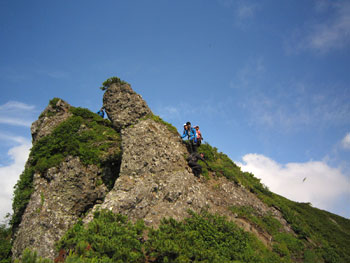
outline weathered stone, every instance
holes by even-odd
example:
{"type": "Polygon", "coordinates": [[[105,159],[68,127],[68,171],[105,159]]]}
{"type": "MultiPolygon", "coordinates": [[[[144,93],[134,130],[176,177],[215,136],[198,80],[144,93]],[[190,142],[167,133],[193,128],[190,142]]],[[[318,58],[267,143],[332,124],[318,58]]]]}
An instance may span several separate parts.
{"type": "Polygon", "coordinates": [[[134,124],[141,118],[152,112],[140,95],[134,92],[131,88],[129,84],[117,84],[113,83],[107,90],[104,95],[103,100],[103,105],[108,116],[111,121],[116,129],[120,130],[120,129],[130,125],[134,124]]]}
{"type": "Polygon", "coordinates": [[[41,138],[51,133],[56,126],[73,115],[69,111],[70,105],[60,98],[55,105],[49,104],[41,114],[38,120],[34,122],[31,126],[32,142],[34,143],[41,138]]]}
{"type": "Polygon", "coordinates": [[[54,247],[54,243],[59,240],[62,236],[77,220],[82,215],[98,201],[103,199],[106,194],[107,190],[104,184],[97,186],[98,175],[100,172],[96,165],[91,165],[86,167],[81,163],[78,157],[69,157],[56,168],[50,168],[47,172],[47,178],[51,178],[48,180],[37,173],[34,176],[34,192],[31,196],[29,203],[24,214],[13,244],[13,257],[18,258],[24,249],[28,248],[36,250],[41,257],[55,258],[56,253],[54,247]]]}

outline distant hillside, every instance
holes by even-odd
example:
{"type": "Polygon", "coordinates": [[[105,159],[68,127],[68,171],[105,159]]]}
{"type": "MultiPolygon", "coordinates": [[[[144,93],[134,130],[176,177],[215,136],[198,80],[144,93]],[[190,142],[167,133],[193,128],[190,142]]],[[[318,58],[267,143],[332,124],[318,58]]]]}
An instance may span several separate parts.
{"type": "Polygon", "coordinates": [[[203,168],[201,178],[195,177],[186,160],[189,153],[176,128],[154,115],[140,95],[136,94],[127,83],[115,77],[103,83],[104,96],[103,103],[108,119],[104,119],[87,109],[73,107],[61,99],[54,98],[32,126],[33,146],[24,171],[15,187],[13,203],[14,213],[11,220],[11,229],[0,228],[0,263],[9,262],[16,259],[20,262],[275,262],[350,262],[350,220],[313,207],[309,204],[294,202],[271,192],[252,174],[244,172],[224,154],[207,143],[200,146],[198,151],[204,153],[209,169],[203,162],[199,161],[203,168]]]}

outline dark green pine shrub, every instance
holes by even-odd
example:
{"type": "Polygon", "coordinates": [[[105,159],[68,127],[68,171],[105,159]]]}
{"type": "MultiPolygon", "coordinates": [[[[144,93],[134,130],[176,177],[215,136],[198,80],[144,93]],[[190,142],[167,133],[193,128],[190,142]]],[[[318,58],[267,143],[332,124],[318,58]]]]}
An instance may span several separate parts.
{"type": "MultiPolygon", "coordinates": [[[[107,167],[117,173],[119,172],[121,157],[121,141],[120,134],[113,129],[110,121],[104,119],[87,109],[71,107],[70,110],[74,115],[61,123],[53,130],[51,134],[44,137],[39,140],[33,145],[26,167],[19,180],[15,186],[13,204],[14,213],[11,220],[11,225],[15,228],[20,222],[33,190],[33,176],[35,172],[43,174],[50,168],[57,166],[68,156],[77,156],[84,165],[96,164],[103,169],[107,167]]],[[[102,177],[101,180],[110,190],[112,187],[116,178],[108,178],[102,177]]]]}
{"type": "Polygon", "coordinates": [[[105,210],[95,212],[93,221],[84,226],[81,220],[71,228],[58,243],[57,246],[58,251],[64,249],[71,252],[65,262],[144,262],[145,258],[142,248],[142,234],[145,227],[142,221],[138,221],[133,225],[125,216],[113,214],[111,211],[105,210]]]}
{"type": "Polygon", "coordinates": [[[114,83],[122,85],[124,84],[128,84],[128,83],[124,81],[117,77],[113,77],[109,78],[105,81],[103,82],[101,87],[99,88],[104,91],[110,87],[110,85],[112,85],[114,83]]]}
{"type": "Polygon", "coordinates": [[[130,223],[124,216],[114,214],[106,209],[96,213],[93,221],[84,227],[81,222],[73,226],[58,243],[57,250],[65,250],[70,253],[65,262],[267,262],[289,262],[270,251],[253,235],[244,231],[231,222],[222,217],[206,213],[198,214],[190,212],[190,217],[181,222],[171,219],[164,219],[158,229],[150,229],[145,227],[142,221],[138,221],[134,224],[130,223]]]}

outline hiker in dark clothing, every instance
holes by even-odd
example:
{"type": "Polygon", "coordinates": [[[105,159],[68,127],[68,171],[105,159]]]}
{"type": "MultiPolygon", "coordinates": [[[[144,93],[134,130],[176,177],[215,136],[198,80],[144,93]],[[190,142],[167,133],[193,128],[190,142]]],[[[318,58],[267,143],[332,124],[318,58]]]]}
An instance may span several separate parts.
{"type": "Polygon", "coordinates": [[[101,109],[96,113],[103,118],[104,118],[104,109],[102,106],[101,109]]]}
{"type": "Polygon", "coordinates": [[[207,166],[209,169],[209,166],[207,162],[206,162],[204,158],[204,154],[203,153],[199,153],[195,152],[194,153],[190,153],[192,154],[187,158],[188,164],[192,169],[192,171],[196,177],[199,177],[202,171],[202,166],[196,162],[199,160],[203,161],[207,166]]]}
{"type": "Polygon", "coordinates": [[[197,151],[197,141],[196,130],[192,127],[190,122],[187,122],[186,125],[186,129],[184,126],[184,131],[182,136],[180,137],[183,138],[187,136],[188,140],[189,148],[189,152],[192,153],[197,151]]]}

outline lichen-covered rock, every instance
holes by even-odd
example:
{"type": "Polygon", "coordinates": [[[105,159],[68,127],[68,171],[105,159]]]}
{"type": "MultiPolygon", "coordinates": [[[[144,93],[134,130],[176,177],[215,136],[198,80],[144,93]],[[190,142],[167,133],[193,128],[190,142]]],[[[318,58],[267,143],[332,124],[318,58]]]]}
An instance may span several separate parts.
{"type": "Polygon", "coordinates": [[[116,129],[120,130],[122,128],[134,124],[141,118],[152,112],[139,94],[135,93],[127,83],[123,84],[119,84],[113,83],[107,90],[104,95],[103,100],[103,105],[108,116],[111,121],[116,129]]]}
{"type": "Polygon", "coordinates": [[[34,176],[34,191],[24,214],[14,241],[12,252],[15,258],[19,257],[25,248],[29,248],[37,251],[39,255],[43,257],[54,258],[56,253],[54,245],[70,227],[76,222],[79,217],[95,204],[102,201],[107,191],[105,185],[98,182],[98,176],[101,172],[97,166],[93,165],[86,167],[82,165],[78,157],[68,157],[65,162],[61,163],[58,167],[54,167],[49,169],[45,178],[37,173],[34,176]]]}
{"type": "Polygon", "coordinates": [[[38,120],[34,122],[31,127],[32,141],[34,143],[41,138],[51,133],[54,128],[59,124],[71,116],[73,114],[69,112],[69,108],[71,107],[68,103],[61,99],[52,99],[50,103],[41,114],[38,120]]]}

